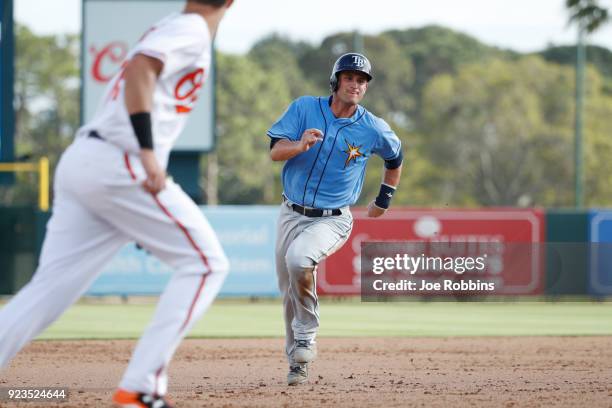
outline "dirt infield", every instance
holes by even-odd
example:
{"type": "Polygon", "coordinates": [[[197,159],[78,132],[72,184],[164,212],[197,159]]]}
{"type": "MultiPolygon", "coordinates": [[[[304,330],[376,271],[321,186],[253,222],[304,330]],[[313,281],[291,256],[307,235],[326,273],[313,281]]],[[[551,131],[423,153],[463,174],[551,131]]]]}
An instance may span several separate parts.
{"type": "MultiPolygon", "coordinates": [[[[505,406],[568,406],[612,407],[612,337],[492,337],[488,338],[372,338],[319,339],[319,359],[312,366],[309,385],[288,388],[285,383],[287,367],[281,352],[281,339],[216,339],[188,340],[182,344],[170,369],[170,395],[178,407],[307,406],[359,407],[364,406],[505,406]]],[[[0,400],[0,406],[21,407],[107,407],[112,393],[128,361],[134,341],[46,341],[33,343],[19,354],[7,371],[0,374],[0,387],[19,386],[46,386],[69,387],[69,400],[60,404],[12,403],[0,400]]]]}

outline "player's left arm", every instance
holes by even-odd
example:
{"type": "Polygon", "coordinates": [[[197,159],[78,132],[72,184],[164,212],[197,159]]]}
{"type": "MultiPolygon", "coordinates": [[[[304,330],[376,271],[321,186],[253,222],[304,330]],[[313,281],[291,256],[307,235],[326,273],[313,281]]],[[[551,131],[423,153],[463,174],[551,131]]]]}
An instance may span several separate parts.
{"type": "Polygon", "coordinates": [[[378,217],[384,214],[389,207],[394,194],[399,184],[401,176],[403,160],[402,146],[400,140],[387,123],[380,118],[375,124],[379,132],[379,137],[373,151],[384,159],[384,173],[378,196],[368,204],[368,217],[378,217]]]}
{"type": "Polygon", "coordinates": [[[384,214],[390,206],[391,200],[399,184],[402,170],[402,159],[400,154],[399,160],[385,161],[385,165],[383,177],[383,181],[382,181],[378,196],[368,204],[368,217],[378,217],[384,214]]]}
{"type": "Polygon", "coordinates": [[[151,118],[151,112],[153,100],[153,95],[157,81],[164,64],[158,59],[142,54],[136,54],[128,63],[125,69],[125,104],[130,116],[130,120],[140,147],[140,158],[148,178],[142,183],[146,191],[156,194],[165,188],[166,172],[159,164],[155,156],[154,151],[151,118]]]}

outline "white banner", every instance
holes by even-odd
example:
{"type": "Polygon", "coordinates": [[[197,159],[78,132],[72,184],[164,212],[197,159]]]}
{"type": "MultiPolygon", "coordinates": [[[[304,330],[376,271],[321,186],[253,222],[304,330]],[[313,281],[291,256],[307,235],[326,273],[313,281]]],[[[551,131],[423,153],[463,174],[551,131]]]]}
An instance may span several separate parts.
{"type": "MultiPolygon", "coordinates": [[[[153,1],[131,0],[114,1],[110,0],[83,0],[83,25],[82,42],[83,46],[82,119],[85,124],[94,114],[107,83],[119,70],[126,57],[129,50],[153,24],[168,14],[182,10],[185,2],[168,0],[153,1]]],[[[214,102],[214,63],[195,107],[190,115],[187,125],[174,147],[174,151],[211,151],[214,147],[214,102]]]]}

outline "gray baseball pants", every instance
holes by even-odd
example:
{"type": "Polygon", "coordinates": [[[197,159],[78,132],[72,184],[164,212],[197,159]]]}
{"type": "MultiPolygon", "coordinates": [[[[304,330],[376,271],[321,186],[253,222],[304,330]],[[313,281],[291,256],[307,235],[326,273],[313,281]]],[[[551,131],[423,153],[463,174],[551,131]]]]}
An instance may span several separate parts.
{"type": "Polygon", "coordinates": [[[307,217],[292,210],[290,201],[284,201],[281,207],[277,229],[276,254],[276,267],[280,292],[283,297],[284,317],[286,332],[286,352],[289,363],[294,364],[292,359],[295,340],[305,340],[314,341],[319,327],[319,311],[318,298],[316,292],[316,267],[320,262],[340,248],[347,241],[352,228],[353,220],[349,207],[342,208],[342,214],[337,216],[307,217]]]}

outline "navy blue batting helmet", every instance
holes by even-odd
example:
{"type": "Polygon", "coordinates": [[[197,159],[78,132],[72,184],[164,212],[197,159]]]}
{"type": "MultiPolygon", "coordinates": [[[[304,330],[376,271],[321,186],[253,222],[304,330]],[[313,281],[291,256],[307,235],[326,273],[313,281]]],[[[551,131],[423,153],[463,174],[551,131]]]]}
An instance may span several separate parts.
{"type": "Polygon", "coordinates": [[[339,57],[336,61],[333,67],[330,78],[330,87],[332,92],[336,92],[338,85],[338,77],[340,72],[347,71],[358,71],[363,73],[368,77],[368,82],[373,78],[371,74],[371,64],[367,57],[359,53],[346,53],[339,57]]]}

